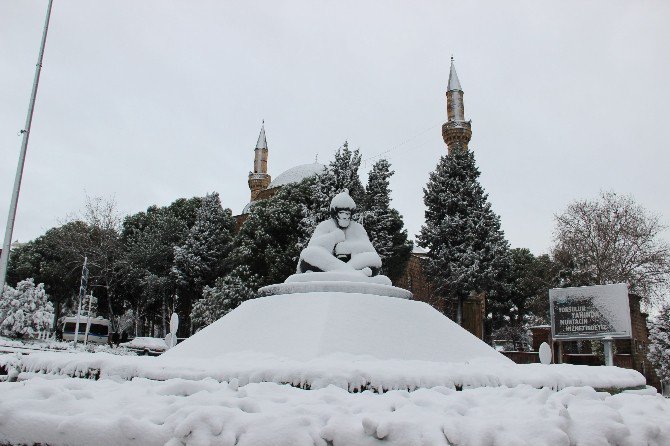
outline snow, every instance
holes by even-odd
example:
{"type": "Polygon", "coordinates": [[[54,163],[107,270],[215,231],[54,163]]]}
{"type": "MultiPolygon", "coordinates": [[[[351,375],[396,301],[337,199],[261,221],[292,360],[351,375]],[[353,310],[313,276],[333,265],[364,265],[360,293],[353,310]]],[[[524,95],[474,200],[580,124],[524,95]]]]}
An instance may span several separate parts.
{"type": "Polygon", "coordinates": [[[413,245],[412,253],[415,254],[428,254],[428,251],[425,249],[421,247],[416,244],[413,245]]]}
{"type": "Polygon", "coordinates": [[[331,271],[329,272],[312,272],[290,275],[285,281],[285,283],[310,282],[328,281],[329,282],[343,282],[366,283],[371,283],[385,285],[390,285],[391,281],[385,276],[377,276],[369,277],[359,272],[361,271],[331,271]]]}
{"type": "Polygon", "coordinates": [[[356,205],[354,201],[349,194],[347,189],[345,189],[333,197],[330,204],[330,210],[337,209],[347,209],[352,210],[356,209],[356,205]]]}
{"type": "Polygon", "coordinates": [[[168,349],[165,339],[160,338],[146,337],[136,337],[130,341],[126,343],[120,344],[120,346],[132,349],[143,350],[164,351],[168,349]]]}
{"type": "Polygon", "coordinates": [[[411,390],[440,386],[455,389],[466,388],[530,385],[537,388],[561,389],[573,386],[588,386],[600,389],[616,389],[644,387],[645,378],[635,370],[612,367],[595,367],[565,364],[547,365],[475,360],[464,363],[442,363],[414,360],[380,360],[366,355],[333,354],[306,361],[297,360],[270,354],[249,352],[214,355],[202,358],[194,357],[170,357],[167,353],[158,358],[146,356],[119,356],[108,353],[73,353],[37,352],[26,355],[0,355],[0,366],[14,376],[46,376],[93,377],[119,381],[140,378],[164,381],[177,378],[191,380],[214,379],[221,382],[234,380],[242,384],[268,382],[282,384],[289,383],[300,388],[317,389],[334,386],[350,391],[370,389],[380,392],[388,390],[411,390]]]}
{"type": "Polygon", "coordinates": [[[353,273],[357,271],[368,276],[372,275],[370,268],[380,268],[382,264],[381,259],[375,250],[363,226],[357,222],[351,221],[347,227],[343,229],[330,217],[316,226],[306,248],[301,251],[300,255],[299,272],[307,272],[303,266],[303,261],[322,271],[343,271],[353,273]],[[349,255],[350,259],[346,262],[334,256],[334,252],[340,255],[349,255]]]}
{"type": "MultiPolygon", "coordinates": [[[[282,294],[311,293],[318,292],[333,292],[365,294],[405,299],[411,299],[413,294],[405,289],[384,284],[391,281],[385,276],[376,276],[372,277],[360,276],[366,279],[377,279],[368,283],[357,281],[349,281],[345,282],[336,280],[330,281],[312,281],[300,282],[296,281],[287,283],[269,285],[261,288],[257,291],[259,296],[268,296],[282,294]]],[[[322,274],[320,273],[305,273],[308,274],[322,274]]],[[[332,272],[323,274],[332,274],[332,272]]]]}
{"type": "Polygon", "coordinates": [[[420,360],[442,362],[466,362],[480,357],[503,363],[511,361],[427,304],[422,302],[360,293],[314,292],[300,294],[267,296],[248,301],[164,354],[162,357],[177,358],[213,358],[222,354],[250,351],[270,354],[300,360],[307,360],[336,353],[371,356],[380,359],[420,360]],[[442,339],[449,342],[435,342],[442,339]]]}
{"type": "Polygon", "coordinates": [[[268,189],[302,181],[303,179],[323,173],[326,168],[324,165],[317,163],[312,163],[295,166],[283,172],[279,175],[269,184],[268,189]]]}
{"type": "Polygon", "coordinates": [[[460,392],[443,386],[409,392],[400,390],[379,394],[372,392],[354,393],[332,386],[315,390],[306,390],[274,383],[253,383],[244,385],[236,381],[220,382],[210,379],[195,381],[172,379],[163,382],[144,379],[121,381],[106,379],[96,381],[68,378],[50,380],[37,377],[23,382],[0,383],[0,443],[101,446],[127,444],[158,445],[225,445],[348,446],[381,444],[394,445],[441,445],[456,444],[460,446],[499,445],[664,445],[670,442],[670,402],[658,395],[623,393],[614,396],[588,388],[567,388],[557,392],[527,386],[467,389],[460,392]]]}

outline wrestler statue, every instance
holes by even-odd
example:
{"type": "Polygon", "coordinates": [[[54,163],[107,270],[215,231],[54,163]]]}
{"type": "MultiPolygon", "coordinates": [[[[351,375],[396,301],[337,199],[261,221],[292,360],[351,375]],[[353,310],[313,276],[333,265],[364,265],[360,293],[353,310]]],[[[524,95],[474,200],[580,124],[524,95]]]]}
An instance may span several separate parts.
{"type": "Polygon", "coordinates": [[[318,224],[307,246],[301,253],[297,273],[334,271],[343,272],[352,272],[370,277],[377,275],[382,264],[381,259],[373,247],[363,226],[351,219],[352,214],[356,207],[354,200],[350,197],[348,190],[345,189],[331,200],[330,207],[331,218],[318,224]]]}

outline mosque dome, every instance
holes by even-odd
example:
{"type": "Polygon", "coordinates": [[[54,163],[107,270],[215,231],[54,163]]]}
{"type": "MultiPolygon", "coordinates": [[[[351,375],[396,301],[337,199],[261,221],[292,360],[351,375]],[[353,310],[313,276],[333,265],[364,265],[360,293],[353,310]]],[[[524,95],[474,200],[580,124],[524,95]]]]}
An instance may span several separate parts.
{"type": "MultiPolygon", "coordinates": [[[[327,166],[314,162],[316,163],[312,163],[295,166],[285,171],[279,175],[267,186],[267,190],[287,185],[288,184],[300,182],[304,179],[323,173],[327,166]]],[[[248,203],[243,209],[242,214],[248,214],[251,208],[257,201],[255,200],[248,203]]],[[[263,198],[267,198],[272,195],[261,197],[263,198]]]]}
{"type": "Polygon", "coordinates": [[[312,163],[295,166],[285,171],[279,175],[269,184],[268,189],[274,188],[288,184],[299,182],[306,178],[322,173],[325,168],[324,164],[316,163],[312,163]]]}

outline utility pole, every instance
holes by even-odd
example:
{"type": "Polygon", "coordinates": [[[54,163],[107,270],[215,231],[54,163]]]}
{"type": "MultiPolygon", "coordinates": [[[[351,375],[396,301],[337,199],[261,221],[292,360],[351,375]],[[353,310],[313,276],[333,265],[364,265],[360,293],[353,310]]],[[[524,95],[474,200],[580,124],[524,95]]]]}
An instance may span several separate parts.
{"type": "Polygon", "coordinates": [[[0,288],[3,288],[6,281],[6,277],[14,225],[16,214],[18,198],[20,189],[29,137],[42,64],[48,28],[51,12],[53,0],[49,0],[47,11],[34,79],[25,127],[21,132],[23,136],[18,164],[10,204],[2,252],[0,255],[0,288]]]}

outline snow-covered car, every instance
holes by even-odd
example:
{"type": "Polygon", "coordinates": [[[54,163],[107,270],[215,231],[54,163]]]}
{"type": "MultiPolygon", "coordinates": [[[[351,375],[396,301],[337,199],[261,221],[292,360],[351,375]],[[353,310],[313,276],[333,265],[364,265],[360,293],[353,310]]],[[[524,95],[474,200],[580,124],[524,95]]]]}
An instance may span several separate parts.
{"type": "Polygon", "coordinates": [[[164,339],[151,337],[135,337],[130,341],[119,345],[142,354],[157,356],[166,351],[168,347],[164,339]]]}

